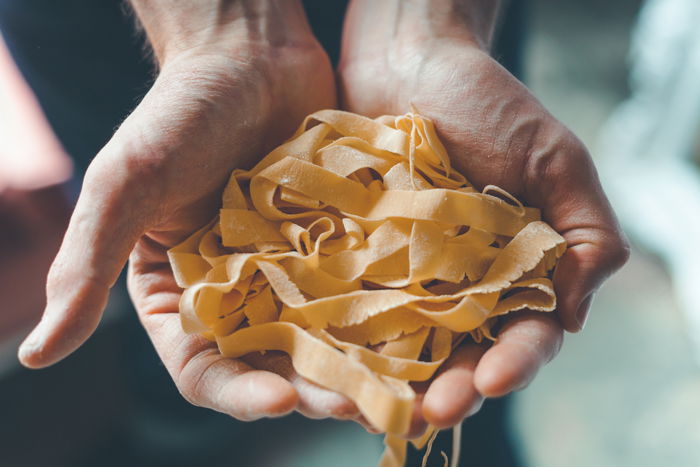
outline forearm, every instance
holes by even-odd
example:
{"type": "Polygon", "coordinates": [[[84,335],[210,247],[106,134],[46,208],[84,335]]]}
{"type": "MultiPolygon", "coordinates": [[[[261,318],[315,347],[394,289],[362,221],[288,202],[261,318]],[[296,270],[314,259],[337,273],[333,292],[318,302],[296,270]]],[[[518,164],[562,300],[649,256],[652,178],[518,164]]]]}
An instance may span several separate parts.
{"type": "Polygon", "coordinates": [[[216,52],[227,53],[233,50],[242,43],[278,47],[290,45],[304,45],[313,40],[300,0],[167,0],[163,1],[141,0],[129,0],[144,28],[157,60],[161,65],[169,58],[190,51],[210,50],[216,52]]]}
{"type": "Polygon", "coordinates": [[[439,39],[466,41],[484,50],[489,51],[502,2],[498,0],[385,0],[381,2],[370,0],[353,0],[350,6],[346,26],[357,31],[362,30],[370,34],[378,28],[384,31],[386,35],[403,40],[412,40],[419,41],[439,39]]]}

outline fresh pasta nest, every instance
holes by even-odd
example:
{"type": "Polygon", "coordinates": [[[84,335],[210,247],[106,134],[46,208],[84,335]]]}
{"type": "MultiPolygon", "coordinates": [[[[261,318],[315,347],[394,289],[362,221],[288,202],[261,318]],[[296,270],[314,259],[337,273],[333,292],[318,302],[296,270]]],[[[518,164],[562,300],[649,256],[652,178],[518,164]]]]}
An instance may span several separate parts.
{"type": "Polygon", "coordinates": [[[388,435],[384,464],[403,464],[400,436],[408,430],[415,395],[408,382],[428,380],[467,334],[477,341],[491,336],[490,329],[497,316],[521,309],[552,311],[556,301],[550,276],[565,247],[564,239],[539,218],[539,211],[525,206],[503,191],[491,185],[480,192],[450,166],[449,158],[430,121],[414,113],[371,119],[342,111],[322,110],[307,117],[293,137],[264,158],[251,170],[234,170],[224,193],[220,216],[168,253],[176,279],[184,291],[180,305],[182,325],[187,333],[200,333],[217,342],[221,354],[236,358],[255,351],[277,350],[288,353],[299,375],[352,399],[368,421],[388,435]]]}

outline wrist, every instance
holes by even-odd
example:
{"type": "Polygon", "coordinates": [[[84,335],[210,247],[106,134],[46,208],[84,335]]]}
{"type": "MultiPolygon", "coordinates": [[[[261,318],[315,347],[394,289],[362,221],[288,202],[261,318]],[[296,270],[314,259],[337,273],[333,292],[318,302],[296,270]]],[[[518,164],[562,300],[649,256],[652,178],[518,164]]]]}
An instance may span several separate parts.
{"type": "Polygon", "coordinates": [[[383,25],[389,39],[395,42],[401,42],[405,44],[452,43],[489,52],[501,4],[500,0],[386,0],[378,4],[369,0],[353,0],[349,14],[349,21],[354,28],[358,28],[357,21],[372,23],[372,27],[383,25]]]}
{"type": "Polygon", "coordinates": [[[288,47],[309,47],[317,44],[307,22],[303,8],[298,0],[214,0],[180,1],[172,0],[155,2],[148,0],[131,0],[132,5],[145,31],[159,66],[189,54],[201,54],[233,56],[247,48],[254,48],[259,51],[288,47]]]}
{"type": "MultiPolygon", "coordinates": [[[[418,27],[419,34],[426,39],[445,39],[463,42],[466,45],[472,46],[485,51],[490,51],[494,30],[501,4],[500,0],[407,0],[404,5],[399,19],[409,27],[418,27]]],[[[411,28],[405,32],[411,33],[411,28]]]]}

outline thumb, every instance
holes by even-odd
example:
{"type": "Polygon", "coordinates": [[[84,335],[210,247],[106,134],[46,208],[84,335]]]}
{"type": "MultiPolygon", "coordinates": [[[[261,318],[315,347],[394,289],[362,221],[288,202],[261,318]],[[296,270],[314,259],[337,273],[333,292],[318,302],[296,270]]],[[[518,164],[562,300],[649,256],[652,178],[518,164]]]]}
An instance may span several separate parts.
{"type": "Polygon", "coordinates": [[[20,346],[18,358],[26,367],[39,368],[51,365],[75,351],[96,329],[108,299],[109,291],[116,281],[136,241],[145,230],[144,206],[148,204],[142,186],[148,184],[138,183],[138,176],[128,170],[129,164],[122,159],[100,154],[94,160],[86,174],[82,190],[60,249],[49,271],[46,290],[47,304],[41,321],[20,346]]]}

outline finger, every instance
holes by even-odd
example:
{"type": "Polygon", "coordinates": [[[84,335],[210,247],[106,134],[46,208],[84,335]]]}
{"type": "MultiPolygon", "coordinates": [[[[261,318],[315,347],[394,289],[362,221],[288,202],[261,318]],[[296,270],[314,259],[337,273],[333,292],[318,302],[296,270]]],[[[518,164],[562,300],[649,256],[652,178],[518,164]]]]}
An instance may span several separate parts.
{"type": "Polygon", "coordinates": [[[299,395],[298,411],[308,418],[317,419],[333,418],[341,420],[361,420],[361,415],[357,406],[346,396],[318,385],[304,378],[297,374],[288,355],[277,352],[266,352],[265,356],[258,353],[251,354],[245,358],[253,367],[273,372],[280,375],[290,382],[299,395]]]}
{"type": "Polygon", "coordinates": [[[499,397],[523,388],[531,382],[540,368],[554,358],[559,351],[563,341],[563,331],[556,315],[542,312],[524,311],[509,318],[503,326],[494,345],[486,351],[479,361],[474,374],[474,386],[484,397],[499,397]]]}
{"type": "Polygon", "coordinates": [[[160,357],[183,397],[192,404],[224,413],[243,421],[250,421],[265,417],[273,417],[285,415],[295,409],[298,399],[297,393],[288,381],[276,374],[256,369],[241,361],[225,357],[220,354],[215,344],[197,335],[186,335],[182,330],[178,314],[173,313],[142,314],[142,321],[160,357]]]}
{"type": "Polygon", "coordinates": [[[295,409],[299,397],[291,384],[279,375],[255,369],[242,361],[223,357],[218,351],[216,344],[196,335],[186,335],[182,329],[178,313],[181,290],[175,282],[166,254],[166,247],[147,237],[143,237],[136,245],[131,258],[127,283],[130,294],[142,323],[162,361],[184,398],[195,405],[212,409],[244,421],[284,415],[295,409]]]}
{"type": "Polygon", "coordinates": [[[456,349],[430,385],[425,395],[422,412],[427,422],[439,429],[451,427],[477,412],[483,403],[483,397],[476,389],[474,383],[475,370],[480,359],[486,350],[484,346],[472,344],[466,344],[456,349]]]}
{"type": "Polygon", "coordinates": [[[580,141],[567,130],[561,129],[558,137],[552,137],[538,145],[538,151],[530,156],[526,172],[528,199],[532,204],[542,208],[543,218],[566,239],[568,249],[560,260],[554,275],[554,284],[558,302],[557,310],[564,328],[572,333],[582,329],[587,317],[592,295],[608,277],[625,263],[629,256],[629,247],[600,184],[596,170],[588,153],[580,141]]]}
{"type": "Polygon", "coordinates": [[[361,415],[359,410],[355,403],[347,397],[341,394],[322,387],[304,378],[297,376],[292,381],[294,388],[298,391],[300,399],[298,411],[309,418],[321,419],[322,418],[332,418],[340,420],[345,420],[360,419],[361,415]]]}
{"type": "Polygon", "coordinates": [[[109,290],[116,281],[136,240],[144,230],[148,215],[149,197],[138,174],[130,174],[127,164],[110,164],[106,155],[94,163],[88,171],[83,188],[59,252],[50,269],[47,281],[47,304],[41,321],[20,347],[19,358],[24,365],[33,368],[48,366],[65,357],[79,347],[95,330],[107,301],[109,290]]]}

